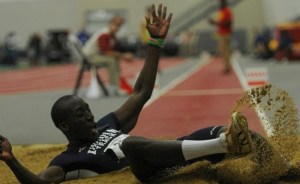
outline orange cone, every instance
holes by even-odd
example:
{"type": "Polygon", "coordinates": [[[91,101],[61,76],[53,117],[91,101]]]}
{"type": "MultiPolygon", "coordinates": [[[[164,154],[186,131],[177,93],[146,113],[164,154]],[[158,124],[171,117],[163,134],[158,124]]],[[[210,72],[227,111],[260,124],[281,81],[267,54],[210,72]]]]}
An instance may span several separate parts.
{"type": "Polygon", "coordinates": [[[128,95],[132,94],[133,90],[132,86],[130,85],[124,77],[120,77],[119,79],[120,81],[119,86],[120,84],[120,89],[121,89],[126,92],[127,92],[128,95]]]}

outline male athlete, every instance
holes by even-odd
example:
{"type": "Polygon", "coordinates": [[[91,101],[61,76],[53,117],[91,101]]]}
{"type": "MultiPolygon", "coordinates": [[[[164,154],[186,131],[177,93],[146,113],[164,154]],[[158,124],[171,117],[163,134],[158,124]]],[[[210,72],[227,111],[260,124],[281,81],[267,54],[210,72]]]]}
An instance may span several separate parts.
{"type": "Polygon", "coordinates": [[[45,183],[59,183],[65,181],[119,170],[129,165],[133,173],[139,180],[143,182],[152,181],[161,176],[166,175],[165,171],[185,166],[198,160],[206,159],[212,162],[222,161],[227,153],[244,154],[251,152],[252,146],[246,119],[239,113],[233,113],[231,125],[227,128],[220,126],[207,128],[198,130],[191,134],[174,140],[152,140],[141,137],[131,136],[128,133],[135,127],[139,115],[144,105],[151,96],[154,86],[158,65],[161,48],[168,31],[172,17],[172,13],[167,16],[167,8],[160,4],[156,13],[154,4],[151,9],[153,21],[146,17],[147,23],[147,28],[151,36],[148,46],[145,62],[140,74],[134,87],[134,91],[123,105],[115,111],[108,114],[96,122],[92,113],[87,103],[79,97],[72,95],[67,95],[60,98],[54,103],[51,113],[52,119],[56,127],[61,130],[69,142],[66,150],[54,158],[46,169],[37,174],[30,171],[21,164],[13,154],[11,145],[6,137],[0,136],[0,159],[4,161],[22,184],[45,183]]]}

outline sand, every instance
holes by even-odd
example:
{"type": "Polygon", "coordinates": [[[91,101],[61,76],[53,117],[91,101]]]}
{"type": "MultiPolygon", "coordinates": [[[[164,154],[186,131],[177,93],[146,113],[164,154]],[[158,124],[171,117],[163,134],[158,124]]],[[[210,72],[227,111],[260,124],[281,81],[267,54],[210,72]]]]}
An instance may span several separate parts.
{"type": "MultiPolygon", "coordinates": [[[[253,89],[244,93],[242,97],[234,105],[232,111],[241,111],[248,108],[254,109],[258,115],[262,124],[267,125],[269,130],[271,126],[272,131],[266,131],[266,136],[264,140],[259,136],[253,136],[253,153],[243,156],[237,157],[229,154],[226,160],[214,165],[207,161],[198,162],[192,165],[182,169],[173,175],[154,183],[176,183],[203,184],[226,183],[230,184],[239,183],[257,184],[268,183],[300,183],[300,147],[299,124],[297,114],[297,110],[292,99],[286,91],[277,88],[271,85],[253,89]]],[[[13,146],[13,151],[16,157],[28,168],[35,173],[37,173],[45,168],[51,159],[65,149],[66,145],[61,144],[59,145],[40,145],[18,146],[13,146]]],[[[129,168],[125,168],[124,170],[106,174],[100,175],[96,177],[74,181],[64,182],[65,183],[92,184],[106,183],[104,184],[115,183],[133,184],[139,182],[131,172],[129,168]]],[[[19,183],[5,164],[6,163],[0,162],[0,178],[1,184],[10,184],[19,183]]]]}

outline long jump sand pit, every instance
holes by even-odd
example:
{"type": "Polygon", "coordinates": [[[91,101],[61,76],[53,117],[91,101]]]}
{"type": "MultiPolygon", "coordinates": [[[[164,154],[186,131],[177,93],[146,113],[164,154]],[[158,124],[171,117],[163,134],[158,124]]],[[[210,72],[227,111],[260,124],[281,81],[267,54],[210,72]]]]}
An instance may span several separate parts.
{"type": "MultiPolygon", "coordinates": [[[[238,183],[237,180],[249,183],[249,177],[252,181],[250,183],[261,183],[261,174],[266,174],[266,176],[263,175],[265,181],[273,181],[270,183],[275,183],[274,181],[281,181],[278,183],[300,183],[300,175],[283,178],[280,179],[275,175],[279,173],[265,170],[271,165],[265,165],[265,168],[261,168],[250,161],[248,157],[242,157],[235,159],[228,159],[227,161],[220,164],[217,169],[221,173],[216,173],[216,166],[205,161],[196,163],[188,167],[182,169],[170,177],[154,183],[171,183],[178,184],[182,183],[197,184],[208,184],[227,183],[238,183]],[[260,178],[255,178],[255,174],[260,178]],[[217,181],[219,177],[220,182],[217,181]]],[[[51,159],[53,157],[65,149],[65,145],[33,145],[31,146],[14,146],[14,152],[16,157],[27,167],[34,172],[37,173],[47,167],[47,165],[51,159]]],[[[131,172],[129,168],[124,169],[124,170],[112,173],[100,175],[96,177],[74,181],[65,182],[65,183],[76,184],[97,184],[101,183],[106,184],[114,184],[118,183],[123,184],[136,184],[140,183],[131,172]]],[[[19,183],[5,164],[1,161],[0,168],[1,173],[0,178],[1,184],[15,184],[19,183]]],[[[295,163],[300,163],[300,153],[298,152],[293,161],[295,163]]],[[[298,164],[298,170],[300,167],[298,164]]]]}
{"type": "MultiPolygon", "coordinates": [[[[286,92],[269,85],[247,91],[233,107],[233,111],[243,111],[244,108],[250,108],[255,110],[265,128],[267,136],[263,139],[256,137],[253,138],[253,152],[245,156],[237,157],[230,155],[223,161],[215,165],[207,161],[202,161],[181,169],[168,177],[154,183],[169,183],[175,184],[179,183],[200,184],[228,183],[229,184],[250,184],[277,183],[281,184],[294,183],[300,183],[300,146],[299,124],[297,114],[297,110],[292,100],[286,92]]],[[[59,145],[40,145],[18,146],[13,146],[13,151],[15,155],[25,166],[35,173],[45,169],[52,158],[66,149],[66,145],[61,144],[59,145]]],[[[105,174],[90,178],[66,182],[64,183],[87,184],[101,183],[106,184],[112,183],[131,184],[140,183],[131,172],[129,168],[125,168],[124,170],[112,173],[105,174]]],[[[0,184],[10,184],[19,183],[13,174],[3,162],[0,162],[0,184]]]]}

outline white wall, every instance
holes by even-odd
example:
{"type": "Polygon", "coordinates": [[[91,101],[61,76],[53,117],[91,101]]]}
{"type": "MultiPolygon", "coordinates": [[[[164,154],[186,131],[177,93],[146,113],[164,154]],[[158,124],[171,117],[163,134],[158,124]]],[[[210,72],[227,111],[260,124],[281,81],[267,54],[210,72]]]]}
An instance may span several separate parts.
{"type": "Polygon", "coordinates": [[[267,25],[269,26],[273,26],[279,23],[285,22],[295,18],[296,17],[300,16],[300,1],[298,0],[262,0],[263,3],[265,15],[267,21],[267,25]]]}
{"type": "Polygon", "coordinates": [[[175,19],[183,12],[187,9],[200,2],[201,1],[208,1],[206,0],[159,0],[155,1],[145,0],[79,0],[80,12],[82,20],[80,21],[83,22],[84,20],[84,16],[88,10],[107,9],[124,9],[128,11],[128,20],[127,24],[129,31],[135,34],[139,34],[140,26],[141,22],[144,17],[145,13],[145,8],[153,4],[153,3],[157,4],[162,3],[167,6],[169,11],[173,13],[173,19],[175,19]]]}
{"type": "MultiPolygon", "coordinates": [[[[127,26],[129,31],[134,34],[138,34],[141,20],[145,12],[145,7],[155,3],[155,4],[162,3],[168,6],[169,10],[174,13],[173,19],[175,19],[188,9],[203,1],[213,1],[211,0],[158,0],[154,1],[146,0],[0,0],[0,20],[1,24],[0,29],[0,39],[3,39],[4,35],[11,31],[16,31],[19,36],[21,46],[25,46],[28,36],[33,32],[45,33],[48,29],[69,29],[72,31],[76,31],[81,27],[85,20],[85,15],[89,10],[108,9],[123,9],[128,11],[128,19],[127,26]]],[[[242,28],[251,29],[255,27],[261,28],[267,25],[273,25],[279,22],[288,20],[296,16],[300,10],[300,0],[244,0],[243,2],[236,6],[233,10],[235,17],[235,28],[242,28]]],[[[195,25],[195,28],[200,29],[211,29],[205,21],[195,25]]]]}
{"type": "Polygon", "coordinates": [[[15,31],[18,35],[20,46],[25,47],[29,35],[33,32],[45,33],[48,29],[69,29],[72,31],[78,31],[85,21],[85,15],[89,10],[108,9],[124,9],[128,11],[128,19],[127,26],[130,33],[138,34],[140,27],[141,20],[144,16],[145,12],[145,8],[153,3],[157,4],[161,2],[174,12],[174,19],[177,16],[187,8],[200,1],[190,0],[162,0],[158,1],[142,0],[0,0],[0,20],[1,24],[0,29],[0,42],[6,34],[11,31],[15,31]]]}
{"type": "Polygon", "coordinates": [[[42,34],[51,29],[68,29],[72,30],[78,27],[78,3],[74,3],[74,0],[27,0],[23,1],[19,0],[11,0],[5,1],[1,0],[0,3],[0,36],[1,40],[9,31],[14,31],[17,33],[20,47],[24,47],[30,34],[33,32],[38,32],[42,34]]]}
{"type": "MultiPolygon", "coordinates": [[[[127,24],[129,31],[134,34],[138,34],[140,27],[140,23],[145,11],[145,7],[150,5],[153,3],[157,4],[162,3],[168,7],[169,12],[173,12],[173,20],[174,20],[183,14],[186,10],[191,8],[206,1],[211,4],[214,1],[218,4],[218,0],[161,0],[158,1],[140,0],[79,0],[80,12],[82,20],[80,21],[83,22],[84,20],[84,16],[88,10],[105,9],[115,9],[115,8],[128,10],[128,18],[129,20],[127,24]]],[[[248,30],[252,30],[254,28],[260,28],[266,26],[266,20],[264,16],[264,8],[261,0],[245,0],[233,8],[234,18],[234,26],[236,29],[243,28],[248,30]]],[[[204,30],[207,29],[211,30],[215,28],[210,26],[207,22],[207,20],[203,20],[193,26],[192,29],[204,30]]],[[[216,14],[214,13],[210,16],[215,16],[216,14]]],[[[171,27],[172,30],[172,24],[171,27]]]]}
{"type": "MultiPolygon", "coordinates": [[[[244,0],[233,8],[232,10],[234,18],[234,28],[237,29],[241,28],[250,30],[255,27],[262,27],[266,25],[266,20],[264,16],[264,11],[261,0],[244,0]]],[[[209,26],[206,19],[195,26],[201,29],[214,29],[213,27],[209,26]]],[[[210,16],[212,17],[216,17],[217,12],[215,12],[210,16]]]]}

